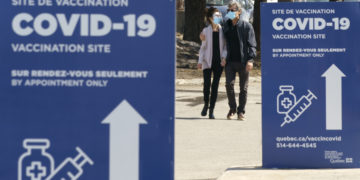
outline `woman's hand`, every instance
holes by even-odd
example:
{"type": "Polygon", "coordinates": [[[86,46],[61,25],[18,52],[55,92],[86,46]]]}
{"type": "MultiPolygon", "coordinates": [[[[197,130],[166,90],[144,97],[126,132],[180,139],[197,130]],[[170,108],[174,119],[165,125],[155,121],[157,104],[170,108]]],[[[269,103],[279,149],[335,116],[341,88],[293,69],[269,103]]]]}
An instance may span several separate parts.
{"type": "Polygon", "coordinates": [[[201,32],[200,37],[201,41],[205,41],[206,39],[204,34],[202,33],[201,32]]]}
{"type": "Polygon", "coordinates": [[[222,67],[225,67],[226,63],[226,60],[224,59],[222,59],[221,64],[222,67]]]}
{"type": "Polygon", "coordinates": [[[198,64],[197,67],[200,71],[202,68],[202,64],[198,64]]]}

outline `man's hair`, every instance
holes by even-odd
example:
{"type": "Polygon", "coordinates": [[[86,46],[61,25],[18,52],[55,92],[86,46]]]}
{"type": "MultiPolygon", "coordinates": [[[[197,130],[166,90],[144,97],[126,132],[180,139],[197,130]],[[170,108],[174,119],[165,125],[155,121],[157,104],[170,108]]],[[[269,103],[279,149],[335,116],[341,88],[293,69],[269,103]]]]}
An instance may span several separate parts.
{"type": "Polygon", "coordinates": [[[239,10],[241,10],[242,6],[241,5],[238,1],[234,0],[233,0],[229,2],[228,7],[229,8],[230,8],[234,5],[236,5],[239,10]]]}

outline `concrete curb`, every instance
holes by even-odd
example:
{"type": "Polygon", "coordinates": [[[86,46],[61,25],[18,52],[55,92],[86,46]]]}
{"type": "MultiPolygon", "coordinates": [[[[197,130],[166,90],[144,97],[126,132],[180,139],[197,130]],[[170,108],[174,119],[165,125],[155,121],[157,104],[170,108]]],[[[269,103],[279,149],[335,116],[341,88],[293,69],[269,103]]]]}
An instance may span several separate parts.
{"type": "MultiPolygon", "coordinates": [[[[201,78],[194,78],[192,79],[176,79],[176,85],[202,85],[203,83],[203,79],[201,78]]],[[[261,76],[253,76],[255,77],[250,77],[249,79],[250,83],[253,82],[261,82],[261,76]]],[[[220,80],[220,84],[225,84],[225,77],[222,77],[220,80]]],[[[236,83],[238,83],[239,79],[240,78],[236,78],[236,83]]]]}
{"type": "Polygon", "coordinates": [[[358,180],[360,177],[360,169],[263,169],[259,167],[231,167],[226,170],[217,180],[358,180]]]}

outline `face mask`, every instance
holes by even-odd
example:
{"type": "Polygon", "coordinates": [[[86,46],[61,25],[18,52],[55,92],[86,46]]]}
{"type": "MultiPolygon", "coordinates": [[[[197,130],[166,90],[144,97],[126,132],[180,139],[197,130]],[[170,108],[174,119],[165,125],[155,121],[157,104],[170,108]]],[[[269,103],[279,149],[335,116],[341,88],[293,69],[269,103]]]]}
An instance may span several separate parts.
{"type": "Polygon", "coordinates": [[[214,24],[220,24],[222,20],[222,18],[220,17],[213,17],[213,20],[214,24]]]}
{"type": "Polygon", "coordinates": [[[228,18],[232,20],[236,17],[236,13],[231,11],[229,11],[226,16],[228,18]]]}

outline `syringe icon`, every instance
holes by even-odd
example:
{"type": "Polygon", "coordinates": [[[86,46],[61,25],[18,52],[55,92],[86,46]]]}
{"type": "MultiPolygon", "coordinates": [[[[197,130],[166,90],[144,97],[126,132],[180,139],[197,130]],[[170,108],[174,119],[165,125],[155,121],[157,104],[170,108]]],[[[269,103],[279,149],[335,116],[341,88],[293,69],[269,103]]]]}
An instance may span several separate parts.
{"type": "Polygon", "coordinates": [[[286,114],[284,121],[281,125],[282,128],[285,124],[292,122],[295,122],[301,114],[303,114],[304,111],[309,108],[309,107],[312,103],[312,99],[317,99],[317,98],[309,89],[308,91],[308,95],[304,95],[297,101],[295,105],[290,108],[286,114]]]}
{"type": "Polygon", "coordinates": [[[66,159],[56,168],[54,172],[52,172],[50,176],[45,179],[47,180],[77,180],[83,173],[83,167],[87,162],[91,165],[95,164],[94,163],[85,152],[84,152],[78,147],[76,147],[77,152],[78,150],[78,155],[74,158],[70,158],[70,157],[66,159]]]}

